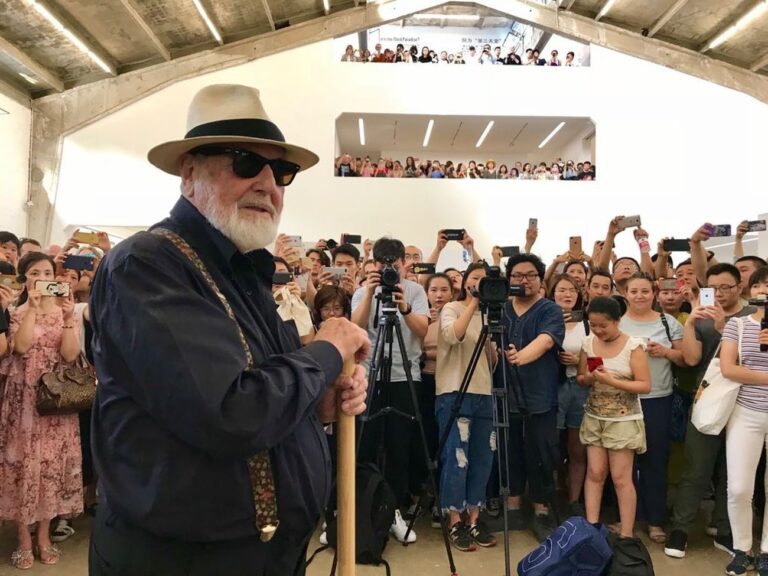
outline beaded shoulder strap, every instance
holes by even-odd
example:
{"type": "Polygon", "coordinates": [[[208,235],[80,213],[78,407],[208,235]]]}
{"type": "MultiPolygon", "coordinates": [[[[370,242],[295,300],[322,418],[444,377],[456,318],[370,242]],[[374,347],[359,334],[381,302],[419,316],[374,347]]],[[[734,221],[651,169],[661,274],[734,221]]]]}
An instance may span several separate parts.
{"type": "MultiPolygon", "coordinates": [[[[253,491],[256,515],[256,525],[260,532],[261,540],[266,542],[272,539],[278,527],[276,492],[271,460],[269,450],[264,450],[248,458],[247,463],[253,491]]],[[[228,315],[235,325],[246,357],[247,369],[252,369],[254,365],[253,355],[248,344],[241,326],[237,319],[231,306],[223,293],[196,252],[181,236],[170,230],[163,228],[154,228],[151,233],[166,238],[190,261],[214,292],[228,315]]]]}

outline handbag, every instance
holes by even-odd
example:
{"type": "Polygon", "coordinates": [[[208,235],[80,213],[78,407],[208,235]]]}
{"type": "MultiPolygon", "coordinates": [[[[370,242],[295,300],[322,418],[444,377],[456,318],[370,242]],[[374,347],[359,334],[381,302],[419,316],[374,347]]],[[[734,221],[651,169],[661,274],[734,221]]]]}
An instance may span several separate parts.
{"type": "MultiPolygon", "coordinates": [[[[687,428],[689,411],[693,400],[692,395],[680,388],[677,370],[677,366],[671,362],[671,369],[673,377],[673,384],[671,414],[669,434],[672,441],[681,443],[684,442],[687,428]]],[[[660,317],[670,344],[672,343],[672,339],[671,330],[666,315],[662,312],[660,317]]]]}
{"type": "MultiPolygon", "coordinates": [[[[699,396],[694,402],[691,419],[692,423],[700,433],[710,435],[719,435],[725,427],[735,406],[741,384],[724,377],[721,370],[719,355],[720,348],[719,346],[707,369],[700,386],[702,390],[699,396]]],[[[736,318],[738,326],[738,342],[739,358],[741,358],[742,352],[743,322],[741,318],[736,318]]]]}
{"type": "Polygon", "coordinates": [[[42,416],[73,414],[85,411],[91,408],[96,396],[96,378],[94,370],[90,366],[82,354],[70,366],[60,362],[51,372],[44,373],[38,382],[36,393],[36,406],[38,413],[42,416]]]}

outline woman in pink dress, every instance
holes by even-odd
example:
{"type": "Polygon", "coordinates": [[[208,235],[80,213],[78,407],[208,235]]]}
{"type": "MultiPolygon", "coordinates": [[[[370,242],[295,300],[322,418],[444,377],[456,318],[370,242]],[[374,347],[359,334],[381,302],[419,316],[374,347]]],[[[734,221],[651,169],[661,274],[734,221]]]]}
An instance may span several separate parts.
{"type": "Polygon", "coordinates": [[[37,384],[43,374],[52,370],[60,362],[73,362],[80,354],[79,332],[74,322],[74,300],[45,296],[35,288],[37,281],[54,281],[54,260],[43,253],[31,253],[20,259],[18,271],[25,284],[19,300],[19,306],[11,313],[7,354],[0,363],[0,374],[7,376],[0,409],[0,519],[16,521],[18,530],[18,546],[11,559],[13,565],[21,570],[31,568],[34,560],[32,538],[28,526],[38,523],[37,540],[34,553],[43,564],[56,564],[61,552],[50,542],[49,531],[51,519],[57,516],[75,515],[82,512],[82,478],[78,415],[41,416],[37,413],[35,400],[37,384]]]}

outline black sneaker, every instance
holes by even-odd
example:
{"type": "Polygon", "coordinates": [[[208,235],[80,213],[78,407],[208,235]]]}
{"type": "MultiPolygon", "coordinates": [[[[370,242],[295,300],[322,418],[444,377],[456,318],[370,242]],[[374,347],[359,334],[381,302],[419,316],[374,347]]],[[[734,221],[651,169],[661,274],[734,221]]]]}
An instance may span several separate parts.
{"type": "Polygon", "coordinates": [[[479,522],[475,525],[470,527],[469,534],[474,542],[479,546],[484,547],[491,547],[495,546],[497,542],[494,536],[489,532],[487,528],[482,522],[479,522]]]}
{"type": "Polygon", "coordinates": [[[501,512],[500,497],[493,497],[488,499],[486,510],[488,515],[494,518],[498,518],[501,512]]]}
{"type": "Polygon", "coordinates": [[[758,572],[758,576],[768,576],[768,554],[764,553],[760,553],[757,557],[755,563],[755,568],[758,572]]]}
{"type": "Polygon", "coordinates": [[[452,545],[457,549],[464,552],[470,552],[476,550],[473,540],[466,525],[461,522],[459,522],[450,529],[449,536],[452,545]]]}
{"type": "Polygon", "coordinates": [[[723,551],[733,556],[735,552],[733,546],[733,540],[731,534],[726,534],[714,537],[714,544],[715,548],[723,551]]]}
{"type": "Polygon", "coordinates": [[[685,557],[687,545],[687,534],[680,530],[673,530],[670,534],[664,549],[664,553],[668,556],[681,559],[685,557]]]}
{"type": "Polygon", "coordinates": [[[580,517],[586,517],[586,511],[584,506],[581,502],[577,501],[575,502],[569,503],[568,508],[568,513],[569,517],[579,516],[580,517]]]}
{"type": "Polygon", "coordinates": [[[520,531],[526,529],[526,519],[525,514],[522,509],[516,509],[512,510],[508,509],[507,512],[507,521],[509,529],[513,531],[520,531]]]}
{"type": "Polygon", "coordinates": [[[753,558],[745,552],[736,550],[733,559],[726,568],[726,575],[731,576],[743,576],[749,570],[753,569],[753,558]]]}
{"type": "Polygon", "coordinates": [[[442,525],[442,519],[439,511],[436,506],[432,508],[431,517],[431,527],[433,528],[440,529],[442,525]]]}
{"type": "Polygon", "coordinates": [[[552,533],[556,528],[553,521],[552,515],[548,513],[544,514],[535,514],[532,525],[532,530],[539,543],[544,542],[552,533]]]}

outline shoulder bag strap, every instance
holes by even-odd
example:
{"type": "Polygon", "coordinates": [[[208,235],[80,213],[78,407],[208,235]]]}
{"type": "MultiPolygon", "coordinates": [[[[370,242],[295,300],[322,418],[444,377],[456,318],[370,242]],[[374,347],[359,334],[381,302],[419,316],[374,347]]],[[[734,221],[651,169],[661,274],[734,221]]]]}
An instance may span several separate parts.
{"type": "MultiPolygon", "coordinates": [[[[256,517],[256,525],[260,532],[261,540],[265,542],[271,540],[275,533],[279,524],[277,512],[276,489],[269,450],[263,450],[248,458],[247,462],[254,498],[256,517]]],[[[170,230],[163,228],[155,228],[150,232],[169,240],[183,255],[187,257],[214,292],[236,327],[247,362],[247,369],[252,370],[254,366],[253,356],[242,329],[231,306],[223,293],[196,252],[181,236],[170,230]]]]}
{"type": "MultiPolygon", "coordinates": [[[[669,323],[666,317],[666,314],[662,311],[660,314],[661,321],[663,325],[671,347],[673,342],[670,328],[669,323]]],[[[671,369],[673,376],[673,385],[677,386],[678,382],[677,369],[677,365],[673,362],[670,361],[671,369]]]]}

